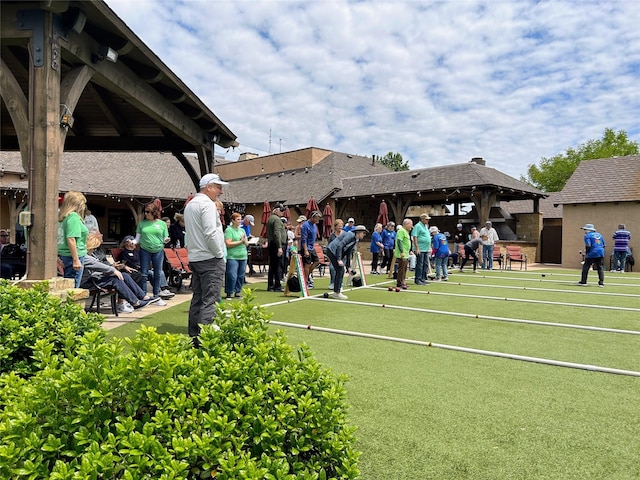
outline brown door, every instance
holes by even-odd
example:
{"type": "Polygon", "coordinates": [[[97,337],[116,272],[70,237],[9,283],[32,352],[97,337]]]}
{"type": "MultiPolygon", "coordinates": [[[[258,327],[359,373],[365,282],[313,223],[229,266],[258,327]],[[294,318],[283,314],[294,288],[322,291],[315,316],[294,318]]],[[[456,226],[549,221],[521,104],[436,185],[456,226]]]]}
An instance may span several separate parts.
{"type": "Polygon", "coordinates": [[[562,262],[561,256],[562,244],[562,226],[544,226],[542,231],[540,244],[541,248],[541,263],[561,264],[562,262]]]}

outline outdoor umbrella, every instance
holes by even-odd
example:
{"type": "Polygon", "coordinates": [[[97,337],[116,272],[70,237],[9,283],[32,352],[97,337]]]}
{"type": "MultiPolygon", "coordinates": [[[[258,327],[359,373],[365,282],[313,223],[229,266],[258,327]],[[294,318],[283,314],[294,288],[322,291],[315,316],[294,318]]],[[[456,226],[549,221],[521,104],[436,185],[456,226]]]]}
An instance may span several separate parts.
{"type": "Polygon", "coordinates": [[[265,201],[263,207],[263,211],[261,219],[262,223],[262,226],[261,237],[266,238],[267,230],[267,222],[271,214],[271,209],[270,205],[268,201],[265,201]]]}
{"type": "Polygon", "coordinates": [[[379,223],[383,225],[383,227],[386,226],[389,221],[388,212],[388,208],[386,202],[383,200],[380,205],[379,209],[379,213],[377,218],[376,223],[379,223]]]}
{"type": "Polygon", "coordinates": [[[311,213],[315,211],[319,211],[319,208],[317,203],[313,197],[311,197],[306,206],[306,216],[307,218],[311,218],[311,213]]]}
{"type": "Polygon", "coordinates": [[[283,218],[284,216],[287,220],[287,222],[290,222],[291,218],[291,216],[290,212],[289,207],[286,207],[283,213],[283,218]]]}
{"type": "Polygon", "coordinates": [[[331,208],[330,204],[327,203],[323,211],[323,237],[329,238],[332,232],[333,220],[333,212],[331,208]]]}

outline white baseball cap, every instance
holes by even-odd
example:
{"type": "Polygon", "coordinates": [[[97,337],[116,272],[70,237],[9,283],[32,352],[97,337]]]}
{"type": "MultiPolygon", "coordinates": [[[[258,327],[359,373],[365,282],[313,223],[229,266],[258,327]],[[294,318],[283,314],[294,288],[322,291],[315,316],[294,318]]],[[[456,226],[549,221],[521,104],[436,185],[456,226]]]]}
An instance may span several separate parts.
{"type": "Polygon", "coordinates": [[[214,173],[210,173],[205,175],[200,179],[199,185],[201,189],[202,188],[203,188],[207,185],[212,183],[220,185],[227,185],[230,183],[222,181],[219,175],[214,173]]]}
{"type": "Polygon", "coordinates": [[[249,215],[245,215],[245,219],[250,223],[250,225],[254,226],[255,224],[254,222],[255,220],[253,215],[247,214],[249,215]]]}

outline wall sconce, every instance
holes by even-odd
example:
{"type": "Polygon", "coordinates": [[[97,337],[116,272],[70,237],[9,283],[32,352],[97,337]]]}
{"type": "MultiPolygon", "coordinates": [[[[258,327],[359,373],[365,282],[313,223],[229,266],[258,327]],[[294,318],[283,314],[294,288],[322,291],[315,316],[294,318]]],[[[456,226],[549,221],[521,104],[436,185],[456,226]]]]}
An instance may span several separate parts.
{"type": "Polygon", "coordinates": [[[111,48],[105,45],[100,45],[98,49],[97,53],[92,54],[91,59],[93,63],[97,63],[105,60],[105,59],[113,63],[116,63],[118,58],[118,53],[111,48]]]}

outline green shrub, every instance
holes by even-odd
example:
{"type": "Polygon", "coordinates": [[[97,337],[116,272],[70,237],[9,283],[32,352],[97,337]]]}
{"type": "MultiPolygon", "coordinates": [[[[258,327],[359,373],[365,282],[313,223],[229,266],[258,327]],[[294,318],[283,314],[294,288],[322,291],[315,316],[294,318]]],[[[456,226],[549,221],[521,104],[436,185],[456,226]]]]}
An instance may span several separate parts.
{"type": "Polygon", "coordinates": [[[265,310],[252,305],[250,295],[241,302],[222,309],[219,317],[220,331],[204,326],[199,350],[192,348],[188,337],[181,335],[161,335],[151,328],[142,327],[133,339],[105,341],[96,331],[86,335],[74,357],[62,358],[52,354],[50,346],[42,344],[35,355],[44,368],[28,381],[8,375],[0,385],[0,395],[9,399],[0,417],[0,478],[23,478],[174,479],[183,478],[250,479],[296,479],[357,478],[353,430],[345,422],[344,379],[319,366],[305,347],[295,354],[282,335],[268,335],[265,310]]]}
{"type": "Polygon", "coordinates": [[[60,352],[64,350],[71,352],[76,346],[78,340],[86,331],[101,330],[102,316],[85,313],[83,308],[69,299],[63,300],[47,293],[47,283],[43,282],[27,290],[13,285],[6,281],[0,281],[0,374],[11,372],[27,377],[33,374],[39,367],[34,363],[33,353],[37,340],[52,344],[52,353],[60,352]]]}

